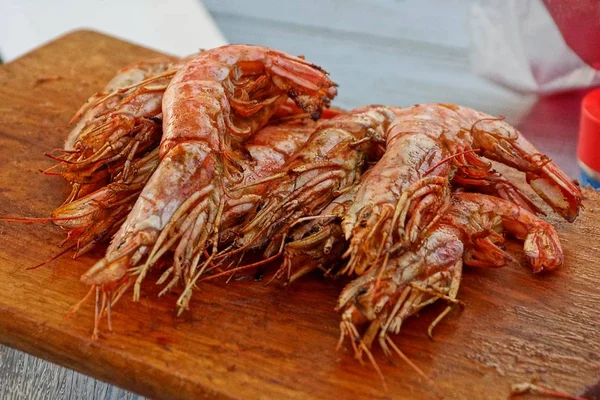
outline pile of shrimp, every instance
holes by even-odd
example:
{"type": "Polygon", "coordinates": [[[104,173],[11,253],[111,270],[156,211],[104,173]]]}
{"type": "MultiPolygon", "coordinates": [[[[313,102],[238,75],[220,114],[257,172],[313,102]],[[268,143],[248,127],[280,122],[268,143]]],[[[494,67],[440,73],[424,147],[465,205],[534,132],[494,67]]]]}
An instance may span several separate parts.
{"type": "Polygon", "coordinates": [[[348,280],[336,304],[341,317],[340,345],[348,338],[358,360],[366,355],[381,376],[370,349],[375,341],[390,357],[393,352],[406,359],[389,334],[398,334],[405,320],[438,299],[449,305],[431,325],[428,334],[456,304],[464,265],[486,269],[520,264],[503,246],[508,235],[523,242],[525,259],[534,274],[554,270],[563,263],[563,254],[555,227],[541,219],[544,211],[514,184],[493,169],[492,160],[520,170],[535,193],[557,213],[571,223],[577,216],[583,199],[579,188],[545,155],[540,153],[520,132],[501,119],[466,107],[449,104],[422,104],[409,107],[374,105],[347,110],[329,107],[337,88],[324,70],[302,58],[259,46],[228,45],[181,59],[154,60],[122,69],[103,91],[92,96],[76,114],[64,148],[48,155],[57,162],[44,173],[62,176],[73,187],[65,202],[42,222],[54,222],[68,233],[63,245],[77,257],[101,243],[110,242],[104,256],[81,277],[97,302],[93,337],[98,337],[100,320],[106,315],[109,328],[111,307],[129,290],[137,302],[152,269],[163,294],[176,291],[179,314],[193,305],[192,295],[203,280],[226,279],[239,272],[272,267],[272,279],[288,285],[313,271],[348,280]]]}

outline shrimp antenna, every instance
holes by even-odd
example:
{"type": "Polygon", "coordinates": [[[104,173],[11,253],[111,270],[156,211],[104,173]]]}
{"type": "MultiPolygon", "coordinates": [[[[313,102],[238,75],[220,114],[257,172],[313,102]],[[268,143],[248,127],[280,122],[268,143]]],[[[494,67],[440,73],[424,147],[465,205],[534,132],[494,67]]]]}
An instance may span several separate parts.
{"type": "Polygon", "coordinates": [[[44,170],[42,169],[38,169],[39,172],[45,175],[50,176],[63,176],[63,173],[51,172],[50,171],[58,167],[63,165],[59,163],[60,164],[56,164],[44,170]]]}
{"type": "Polygon", "coordinates": [[[94,102],[92,106],[95,106],[107,100],[107,99],[116,95],[125,93],[130,90],[141,86],[156,80],[167,77],[172,76],[178,71],[172,68],[161,74],[151,77],[139,82],[113,91],[100,98],[94,102]]]}
{"type": "Polygon", "coordinates": [[[214,275],[209,276],[197,281],[200,282],[215,279],[219,277],[224,276],[228,274],[233,274],[240,271],[255,268],[262,265],[266,264],[278,258],[282,254],[279,252],[272,256],[254,263],[249,264],[221,272],[214,275]]]}
{"type": "Polygon", "coordinates": [[[215,258],[219,259],[224,257],[228,257],[247,250],[265,231],[267,231],[270,226],[267,223],[248,243],[236,249],[230,250],[231,246],[228,247],[216,255],[215,258]]]}
{"type": "MultiPolygon", "coordinates": [[[[505,119],[505,117],[503,116],[500,116],[496,117],[482,118],[477,120],[472,124],[470,129],[470,133],[473,134],[474,130],[476,125],[482,122],[489,121],[504,121],[505,119]]],[[[518,135],[517,135],[514,138],[515,140],[518,135]]]]}
{"type": "Polygon", "coordinates": [[[81,153],[81,150],[68,150],[60,148],[56,148],[47,153],[44,153],[45,155],[50,154],[57,153],[70,154],[74,154],[81,153]]]}
{"type": "Polygon", "coordinates": [[[427,176],[428,175],[441,165],[459,156],[470,153],[478,153],[482,150],[478,149],[467,149],[469,150],[462,151],[447,157],[443,159],[425,172],[423,176],[427,176]]]}
{"type": "Polygon", "coordinates": [[[68,252],[72,250],[75,246],[75,244],[74,244],[63,250],[57,254],[40,263],[36,265],[31,267],[27,267],[26,270],[33,270],[41,267],[59,258],[68,252]]]}
{"type": "Polygon", "coordinates": [[[65,221],[76,220],[90,215],[94,213],[94,210],[86,213],[79,215],[63,217],[4,217],[0,216],[0,221],[9,222],[28,224],[44,223],[53,222],[65,221]]]}
{"type": "Polygon", "coordinates": [[[280,178],[287,176],[287,172],[280,172],[282,173],[275,174],[265,178],[251,182],[246,184],[233,187],[230,191],[233,192],[241,190],[250,187],[262,184],[280,178]]]}
{"type": "Polygon", "coordinates": [[[51,159],[62,163],[71,164],[75,164],[75,162],[70,161],[53,154],[50,152],[46,152],[48,153],[44,153],[45,156],[51,159]]]}
{"type": "Polygon", "coordinates": [[[298,218],[291,223],[289,227],[290,228],[291,228],[303,222],[314,220],[323,219],[338,218],[338,216],[333,214],[325,214],[321,215],[318,215],[302,217],[298,218]]]}
{"type": "Polygon", "coordinates": [[[433,388],[437,391],[439,390],[435,382],[430,378],[413,362],[398,348],[390,337],[386,335],[386,340],[399,357],[405,362],[416,372],[433,388]]]}
{"type": "Polygon", "coordinates": [[[94,291],[96,285],[92,285],[86,295],[78,302],[73,306],[69,313],[65,316],[64,321],[65,322],[67,322],[79,309],[83,303],[85,303],[94,291]]]}
{"type": "Polygon", "coordinates": [[[198,281],[199,282],[207,280],[210,280],[229,274],[233,275],[236,272],[253,268],[266,264],[276,259],[283,254],[283,251],[287,235],[284,232],[281,244],[278,252],[274,255],[260,261],[231,269],[229,269],[218,274],[209,276],[198,281]]]}
{"type": "MultiPolygon", "coordinates": [[[[355,353],[357,359],[363,364],[361,355],[363,350],[375,370],[382,383],[384,390],[388,392],[388,387],[384,376],[374,357],[369,349],[360,336],[355,326],[349,321],[345,321],[341,323],[346,326],[345,327],[350,337],[355,353]]],[[[338,349],[341,344],[342,339],[343,341],[343,335],[338,345],[338,349]]]]}

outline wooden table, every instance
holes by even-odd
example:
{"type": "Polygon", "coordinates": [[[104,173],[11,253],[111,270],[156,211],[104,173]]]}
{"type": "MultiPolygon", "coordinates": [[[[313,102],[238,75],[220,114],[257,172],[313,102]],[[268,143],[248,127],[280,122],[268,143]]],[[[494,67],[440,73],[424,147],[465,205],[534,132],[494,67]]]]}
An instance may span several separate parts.
{"type": "MultiPolygon", "coordinates": [[[[338,59],[339,53],[319,50],[317,54],[310,54],[320,46],[308,46],[306,36],[316,30],[298,29],[275,22],[236,16],[226,11],[217,10],[216,17],[231,42],[257,42],[305,55],[327,67],[342,87],[340,103],[347,107],[369,102],[405,104],[436,100],[453,102],[475,106],[491,113],[506,115],[513,123],[517,122],[540,148],[554,158],[571,175],[577,173],[573,155],[580,94],[572,94],[543,99],[537,102],[531,97],[518,96],[495,87],[466,73],[466,50],[446,49],[446,54],[452,62],[447,60],[436,66],[434,62],[441,48],[407,42],[402,42],[373,49],[358,43],[350,43],[340,35],[322,35],[321,47],[343,48],[353,56],[344,60],[338,59]],[[369,65],[374,68],[374,75],[359,74],[367,67],[353,60],[377,59],[390,53],[391,47],[396,47],[396,60],[402,60],[406,51],[421,51],[414,56],[413,69],[395,71],[387,66],[387,77],[381,65],[400,65],[400,62],[389,61],[369,65]],[[429,79],[446,74],[445,89],[437,92],[429,79]],[[417,70],[416,63],[420,57],[422,65],[427,64],[439,69],[429,75],[417,70]],[[264,34],[275,30],[276,34],[264,34]],[[422,84],[422,93],[417,91],[422,84]]],[[[135,396],[105,384],[0,346],[0,397],[12,399],[42,397],[48,395],[52,398],[129,398],[135,396]]],[[[483,377],[493,373],[506,374],[506,365],[518,366],[519,360],[511,346],[523,346],[524,356],[546,351],[542,348],[522,342],[508,343],[509,349],[493,349],[495,343],[489,342],[491,355],[472,354],[474,363],[483,377]]],[[[452,343],[454,336],[463,334],[468,322],[467,317],[456,317],[444,330],[452,343]]],[[[509,278],[501,278],[502,272],[486,274],[476,272],[469,285],[497,281],[509,283],[509,278]]],[[[427,321],[414,320],[412,328],[407,328],[402,340],[410,340],[413,335],[422,335],[427,321]]],[[[438,343],[419,349],[427,353],[426,358],[433,363],[428,367],[434,369],[436,364],[432,358],[436,354],[438,343]]],[[[288,301],[287,295],[274,292],[275,300],[288,301]]],[[[327,355],[342,361],[331,349],[323,348],[327,355]]],[[[590,357],[588,366],[598,369],[597,359],[590,357]]],[[[61,116],[46,122],[50,125],[59,126],[61,116]]],[[[574,380],[565,389],[581,390],[574,380]]],[[[308,284],[299,290],[323,290],[308,284]]],[[[524,309],[516,308],[513,315],[523,316],[524,309]]],[[[327,327],[327,334],[335,335],[335,328],[327,327]]],[[[102,86],[99,81],[86,83],[91,86],[102,86]]],[[[78,96],[84,97],[87,90],[84,86],[78,96]]],[[[128,55],[115,55],[124,62],[128,55]]],[[[79,100],[74,98],[72,107],[76,107],[79,100]]],[[[450,345],[441,338],[442,346],[450,345]]],[[[386,371],[393,371],[395,367],[388,367],[386,371]]],[[[210,6],[219,6],[208,2],[210,6]]]]}

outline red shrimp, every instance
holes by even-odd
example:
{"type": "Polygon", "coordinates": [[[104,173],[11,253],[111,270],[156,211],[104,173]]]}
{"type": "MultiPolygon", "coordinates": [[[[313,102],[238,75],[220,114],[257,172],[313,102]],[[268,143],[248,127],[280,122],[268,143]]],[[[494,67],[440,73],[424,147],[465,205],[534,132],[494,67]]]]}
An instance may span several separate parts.
{"type": "Polygon", "coordinates": [[[342,225],[350,246],[344,256],[350,259],[343,273],[362,274],[386,261],[392,246],[409,246],[418,241],[420,232],[428,225],[448,198],[448,181],[452,174],[454,182],[479,187],[485,186],[487,191],[510,200],[532,211],[538,210],[516,187],[491,169],[491,164],[478,156],[476,152],[526,172],[527,179],[536,193],[561,215],[571,222],[577,216],[581,202],[581,190],[545,156],[541,154],[515,129],[500,119],[465,107],[443,104],[423,104],[404,109],[396,109],[396,117],[386,135],[386,152],[366,179],[362,181],[354,203],[345,216],[342,225]]]}
{"type": "MultiPolygon", "coordinates": [[[[439,298],[455,304],[462,273],[462,264],[478,267],[498,267],[519,263],[500,247],[504,242],[504,231],[524,242],[524,250],[527,262],[535,273],[558,268],[563,262],[563,255],[558,236],[554,227],[522,207],[504,199],[476,193],[454,193],[450,204],[440,212],[440,217],[422,233],[420,242],[415,248],[407,251],[392,250],[387,264],[369,271],[348,284],[339,297],[338,309],[342,311],[341,333],[340,344],[345,336],[349,336],[358,358],[365,352],[379,371],[369,351],[372,342],[376,337],[386,354],[391,355],[390,347],[404,358],[400,351],[388,337],[388,333],[399,333],[403,322],[409,317],[439,298]],[[362,336],[358,333],[357,325],[370,324],[362,336]]],[[[430,336],[433,328],[451,309],[447,308],[430,326],[429,332],[430,336]]]]}

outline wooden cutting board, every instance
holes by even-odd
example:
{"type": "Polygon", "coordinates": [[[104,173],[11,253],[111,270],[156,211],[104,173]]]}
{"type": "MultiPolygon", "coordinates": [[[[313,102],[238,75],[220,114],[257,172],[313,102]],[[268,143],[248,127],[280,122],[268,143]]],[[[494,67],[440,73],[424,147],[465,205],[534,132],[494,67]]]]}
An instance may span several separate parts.
{"type": "MultiPolygon", "coordinates": [[[[348,343],[337,353],[339,315],[333,309],[343,283],[308,277],[287,290],[248,278],[229,283],[219,282],[204,284],[194,297],[191,310],[177,319],[172,311],[177,296],[156,297],[159,288],[149,284],[140,303],[123,300],[113,312],[114,332],[104,331],[99,341],[90,340],[94,305],[88,301],[70,321],[64,320],[71,307],[89,290],[78,278],[100,255],[94,254],[75,260],[66,257],[36,270],[25,270],[57,253],[55,245],[63,235],[55,226],[0,223],[0,342],[153,398],[395,398],[418,399],[434,397],[431,387],[397,358],[389,362],[378,348],[373,351],[390,388],[384,391],[374,370],[355,361],[348,343]]],[[[511,384],[537,379],[538,383],[575,394],[592,393],[600,374],[600,195],[586,189],[585,209],[576,223],[570,225],[550,216],[560,232],[567,264],[555,273],[533,276],[526,267],[494,270],[466,269],[459,297],[466,303],[465,309],[452,312],[437,329],[435,343],[427,339],[426,328],[445,305],[436,304],[408,321],[394,341],[433,380],[448,399],[506,399],[511,384]]],[[[0,215],[45,216],[63,200],[69,188],[57,178],[42,176],[37,170],[53,164],[42,153],[61,146],[68,130],[67,121],[87,97],[103,86],[119,67],[143,58],[157,56],[155,52],[93,32],[79,31],[61,38],[9,64],[0,67],[0,215]]]]}

